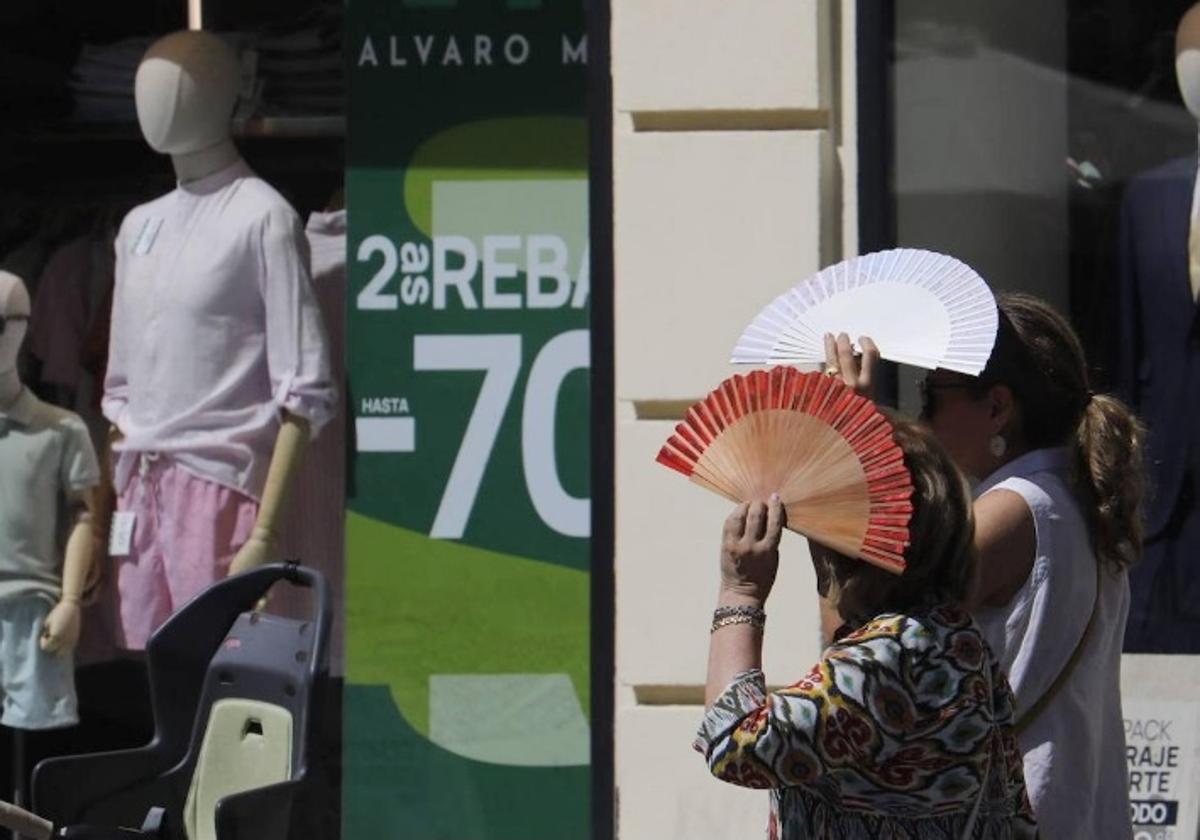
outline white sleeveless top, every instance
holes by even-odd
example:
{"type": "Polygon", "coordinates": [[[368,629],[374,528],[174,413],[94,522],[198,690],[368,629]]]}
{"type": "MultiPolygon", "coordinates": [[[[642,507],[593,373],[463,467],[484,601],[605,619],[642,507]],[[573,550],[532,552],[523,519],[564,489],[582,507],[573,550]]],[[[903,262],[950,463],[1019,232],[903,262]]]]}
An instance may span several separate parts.
{"type": "MultiPolygon", "coordinates": [[[[1068,681],[1019,738],[1028,792],[1043,837],[1058,840],[1128,840],[1132,837],[1122,714],[1119,688],[1121,651],[1130,598],[1127,574],[1102,570],[1096,624],[1068,681]]],[[[1023,498],[1032,512],[1036,530],[1036,557],[1029,576],[1012,600],[1002,608],[979,608],[975,617],[1009,677],[1015,695],[1017,719],[1044,695],[1071,657],[1089,621],[1096,598],[1097,564],[1085,519],[1067,481],[1066,452],[1062,449],[1041,449],[1022,455],[987,478],[976,491],[977,497],[993,490],[1010,490],[1023,498]]]]}

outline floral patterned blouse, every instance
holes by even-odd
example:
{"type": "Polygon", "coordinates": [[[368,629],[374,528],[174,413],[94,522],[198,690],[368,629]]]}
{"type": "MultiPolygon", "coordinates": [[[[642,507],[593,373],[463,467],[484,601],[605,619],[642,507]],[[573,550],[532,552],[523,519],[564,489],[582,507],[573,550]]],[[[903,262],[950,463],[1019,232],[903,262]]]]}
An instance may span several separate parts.
{"type": "Polygon", "coordinates": [[[704,754],[715,777],[738,785],[771,789],[770,840],[867,840],[961,840],[970,825],[973,840],[1027,840],[1038,835],[1023,781],[1021,757],[1013,736],[1013,695],[996,661],[969,615],[957,607],[941,607],[919,615],[883,614],[830,646],[808,676],[793,686],[768,694],[761,670],[739,673],[705,715],[695,746],[704,754]]]}

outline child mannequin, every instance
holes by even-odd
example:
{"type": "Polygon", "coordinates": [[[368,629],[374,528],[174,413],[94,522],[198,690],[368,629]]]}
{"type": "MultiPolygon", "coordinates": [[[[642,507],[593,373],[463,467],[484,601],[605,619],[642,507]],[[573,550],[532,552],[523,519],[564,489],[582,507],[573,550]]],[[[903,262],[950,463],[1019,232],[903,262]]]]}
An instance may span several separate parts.
{"type": "Polygon", "coordinates": [[[80,633],[80,599],[93,554],[92,492],[100,480],[97,462],[85,424],[75,414],[41,402],[20,381],[15,363],[28,326],[30,300],[22,281],[14,275],[0,271],[0,724],[21,730],[50,729],[77,723],[72,655],[80,633]]]}

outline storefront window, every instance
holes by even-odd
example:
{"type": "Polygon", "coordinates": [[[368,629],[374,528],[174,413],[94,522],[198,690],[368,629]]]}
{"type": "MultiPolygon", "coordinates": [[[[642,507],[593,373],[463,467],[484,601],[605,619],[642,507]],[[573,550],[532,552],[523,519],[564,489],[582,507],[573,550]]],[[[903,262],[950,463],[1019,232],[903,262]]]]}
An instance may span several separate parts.
{"type": "MultiPolygon", "coordinates": [[[[1167,521],[1193,498],[1191,470],[1176,466],[1188,456],[1190,441],[1178,427],[1196,425],[1176,415],[1190,405],[1168,394],[1187,395],[1186,363],[1194,302],[1189,279],[1189,236],[1196,163],[1197,119],[1182,105],[1176,68],[1177,52],[1184,81],[1198,72],[1190,62],[1200,42],[1186,27],[1177,45],[1177,30],[1189,4],[1078,3],[944,4],[917,1],[896,4],[891,68],[892,220],[897,244],[953,253],[975,267],[996,290],[1021,290],[1043,297],[1069,316],[1085,347],[1095,390],[1114,390],[1128,400],[1150,427],[1149,470],[1155,491],[1149,503],[1150,538],[1181,523],[1167,521]]],[[[914,405],[913,376],[900,376],[901,403],[914,405]]],[[[1200,615],[1184,630],[1188,647],[1200,647],[1200,615]]],[[[1159,649],[1168,642],[1147,640],[1134,645],[1159,649]]],[[[1181,570],[1178,580],[1190,585],[1191,575],[1181,570]]]]}
{"type": "Polygon", "coordinates": [[[1096,385],[1119,386],[1117,328],[1124,313],[1118,308],[1119,221],[1121,201],[1132,178],[1181,155],[1196,155],[1196,119],[1182,106],[1175,77],[1175,31],[1189,4],[1080,3],[941,4],[919,0],[896,5],[893,63],[895,229],[899,244],[944,250],[968,261],[997,289],[1023,290],[1042,296],[1069,314],[1085,345],[1096,385]]]}
{"type": "MultiPolygon", "coordinates": [[[[905,0],[877,22],[889,36],[877,127],[885,140],[877,156],[888,186],[870,218],[884,219],[864,241],[864,251],[893,245],[928,248],[957,256],[976,268],[996,291],[1025,291],[1045,299],[1070,318],[1087,354],[1093,391],[1118,394],[1149,428],[1144,458],[1149,482],[1142,556],[1129,571],[1131,609],[1126,630],[1122,690],[1135,827],[1147,837],[1195,833],[1195,807],[1168,781],[1151,790],[1140,757],[1147,738],[1141,720],[1175,714],[1162,703],[1186,696],[1190,660],[1128,656],[1141,653],[1200,653],[1200,524],[1196,488],[1200,394],[1200,348],[1195,325],[1200,252],[1196,223],[1197,124],[1200,81],[1200,9],[1188,2],[1136,3],[1131,0],[991,3],[980,0],[956,4],[905,0]]],[[[915,371],[900,371],[900,405],[916,408],[915,371]]],[[[872,143],[869,125],[860,129],[868,154],[872,143]]]]}

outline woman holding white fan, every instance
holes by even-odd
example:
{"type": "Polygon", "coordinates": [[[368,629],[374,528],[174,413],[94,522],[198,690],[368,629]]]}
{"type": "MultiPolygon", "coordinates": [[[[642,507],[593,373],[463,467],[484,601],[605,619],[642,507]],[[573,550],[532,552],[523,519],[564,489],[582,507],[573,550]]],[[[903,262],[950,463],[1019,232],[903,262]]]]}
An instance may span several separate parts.
{"type": "MultiPolygon", "coordinates": [[[[1128,568],[1140,555],[1143,482],[1140,423],[1117,399],[1091,392],[1081,344],[1068,323],[1045,302],[1021,293],[998,296],[999,321],[994,348],[978,377],[939,368],[922,381],[922,416],[957,464],[975,483],[976,545],[980,559],[978,584],[968,604],[1007,672],[1016,696],[1016,725],[1030,797],[1042,834],[1060,840],[1131,837],[1119,680],[1121,648],[1129,605],[1128,568]]],[[[827,371],[863,393],[869,393],[878,355],[869,339],[859,340],[864,353],[857,356],[847,335],[825,336],[827,371]]]]}

